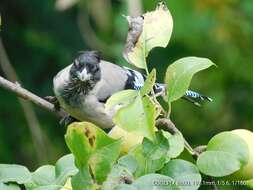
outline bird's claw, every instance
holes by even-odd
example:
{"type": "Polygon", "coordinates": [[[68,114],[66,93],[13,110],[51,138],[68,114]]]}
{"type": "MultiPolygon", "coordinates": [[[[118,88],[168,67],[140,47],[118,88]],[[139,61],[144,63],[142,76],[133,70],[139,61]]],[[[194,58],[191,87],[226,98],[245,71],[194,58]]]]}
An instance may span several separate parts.
{"type": "Polygon", "coordinates": [[[44,99],[53,104],[56,111],[59,111],[60,109],[60,104],[56,97],[54,96],[48,96],[44,97],[44,99]]]}
{"type": "Polygon", "coordinates": [[[78,120],[73,117],[69,115],[68,115],[64,117],[60,120],[60,125],[62,125],[66,127],[72,123],[78,121],[78,120]]]}

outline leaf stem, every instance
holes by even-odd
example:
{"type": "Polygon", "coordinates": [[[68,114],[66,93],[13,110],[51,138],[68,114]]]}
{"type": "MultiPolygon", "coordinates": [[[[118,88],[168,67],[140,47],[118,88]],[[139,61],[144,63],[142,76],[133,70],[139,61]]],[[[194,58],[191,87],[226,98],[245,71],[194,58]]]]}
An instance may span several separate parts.
{"type": "Polygon", "coordinates": [[[168,102],[168,109],[167,114],[167,118],[170,119],[171,109],[171,102],[168,102]]]}

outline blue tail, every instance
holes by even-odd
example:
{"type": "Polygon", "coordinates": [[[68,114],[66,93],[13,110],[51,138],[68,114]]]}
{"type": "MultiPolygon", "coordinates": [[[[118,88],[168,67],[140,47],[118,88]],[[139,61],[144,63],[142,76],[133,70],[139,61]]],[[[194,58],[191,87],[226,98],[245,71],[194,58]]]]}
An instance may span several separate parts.
{"type": "Polygon", "coordinates": [[[185,99],[193,103],[198,106],[202,106],[200,105],[205,101],[207,101],[212,102],[213,100],[211,98],[198,93],[190,90],[187,90],[184,96],[183,95],[183,99],[185,99]]]}
{"type": "MultiPolygon", "coordinates": [[[[203,95],[199,93],[189,90],[187,90],[185,94],[182,98],[198,106],[201,106],[203,102],[207,101],[212,102],[213,100],[209,97],[203,95]]],[[[156,94],[159,94],[164,95],[165,93],[165,85],[163,84],[157,83],[156,85],[155,83],[154,90],[156,94]]]]}

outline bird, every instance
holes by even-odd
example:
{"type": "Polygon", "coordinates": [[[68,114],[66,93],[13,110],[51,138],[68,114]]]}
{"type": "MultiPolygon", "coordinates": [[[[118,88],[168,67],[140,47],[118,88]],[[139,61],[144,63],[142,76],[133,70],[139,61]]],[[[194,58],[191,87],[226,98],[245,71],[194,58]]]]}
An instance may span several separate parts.
{"type": "MultiPolygon", "coordinates": [[[[81,51],[78,56],[74,59],[72,63],[57,73],[53,80],[53,90],[58,104],[70,115],[63,119],[63,123],[66,125],[74,121],[86,121],[91,122],[103,129],[111,128],[114,126],[113,117],[117,110],[105,111],[105,103],[114,93],[127,89],[140,90],[146,80],[147,76],[133,69],[123,67],[101,59],[101,53],[97,51],[91,50],[89,51],[81,51]]],[[[208,101],[212,101],[212,99],[190,90],[187,90],[183,98],[197,105],[206,100],[208,101]]],[[[157,82],[154,86],[154,93],[160,95],[165,92],[165,85],[157,82]]]]}

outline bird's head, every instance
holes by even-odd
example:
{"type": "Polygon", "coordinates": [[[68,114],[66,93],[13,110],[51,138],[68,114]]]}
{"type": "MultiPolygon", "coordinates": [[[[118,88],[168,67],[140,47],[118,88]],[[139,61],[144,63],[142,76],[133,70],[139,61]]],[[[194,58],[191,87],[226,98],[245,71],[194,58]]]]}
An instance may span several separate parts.
{"type": "Polygon", "coordinates": [[[96,82],[99,80],[100,80],[101,74],[100,65],[99,65],[101,57],[99,52],[95,51],[82,51],[76,59],[74,60],[72,65],[70,69],[70,75],[71,79],[77,82],[85,84],[88,84],[96,82]]]}

